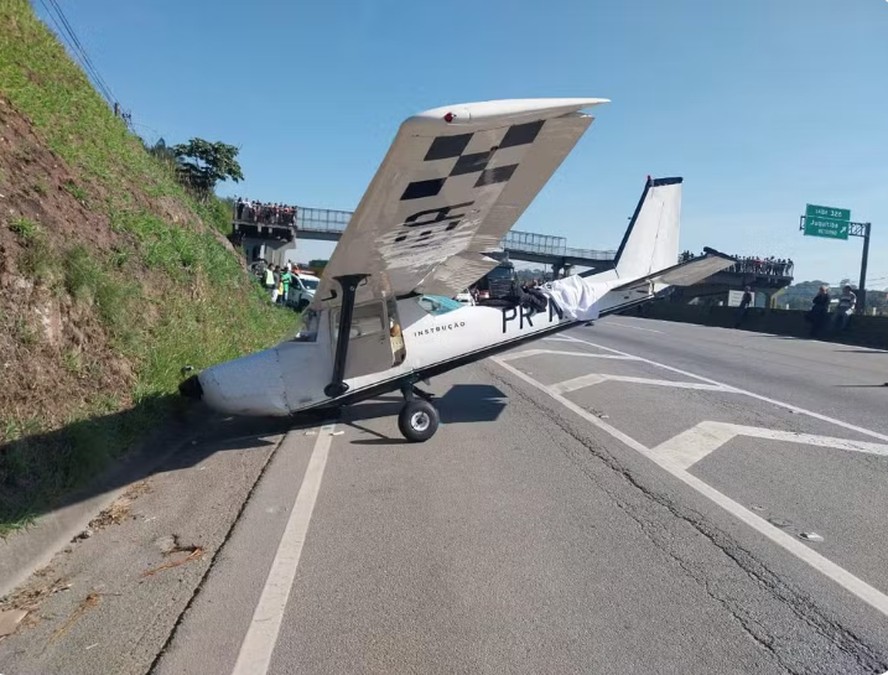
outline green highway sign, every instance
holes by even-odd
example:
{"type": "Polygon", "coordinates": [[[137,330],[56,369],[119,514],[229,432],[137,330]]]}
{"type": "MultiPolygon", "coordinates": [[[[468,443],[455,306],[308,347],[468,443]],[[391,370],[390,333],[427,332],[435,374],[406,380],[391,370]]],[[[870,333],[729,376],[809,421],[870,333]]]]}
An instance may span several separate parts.
{"type": "Polygon", "coordinates": [[[832,207],[806,204],[806,219],[825,219],[849,222],[851,218],[851,212],[847,209],[836,208],[832,207]]]}
{"type": "Polygon", "coordinates": [[[804,235],[848,240],[849,235],[849,222],[819,217],[806,216],[804,220],[804,235]]]}

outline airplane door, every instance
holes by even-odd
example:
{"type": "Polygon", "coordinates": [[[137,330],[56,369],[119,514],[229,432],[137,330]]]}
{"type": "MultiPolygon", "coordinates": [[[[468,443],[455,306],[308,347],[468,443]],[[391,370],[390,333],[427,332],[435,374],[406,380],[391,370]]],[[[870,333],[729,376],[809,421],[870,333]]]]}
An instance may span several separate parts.
{"type": "Polygon", "coordinates": [[[386,323],[389,327],[390,340],[390,344],[392,355],[392,366],[400,365],[404,360],[406,356],[406,345],[402,334],[402,330],[397,307],[397,303],[394,298],[390,298],[385,302],[386,319],[386,323]]]}
{"type": "MultiPolygon", "coordinates": [[[[396,330],[397,320],[396,304],[393,299],[388,301],[378,300],[354,306],[349,345],[344,374],[344,380],[386,370],[402,362],[405,354],[399,326],[396,330]]],[[[338,336],[339,311],[336,311],[333,321],[333,335],[338,336]]]]}

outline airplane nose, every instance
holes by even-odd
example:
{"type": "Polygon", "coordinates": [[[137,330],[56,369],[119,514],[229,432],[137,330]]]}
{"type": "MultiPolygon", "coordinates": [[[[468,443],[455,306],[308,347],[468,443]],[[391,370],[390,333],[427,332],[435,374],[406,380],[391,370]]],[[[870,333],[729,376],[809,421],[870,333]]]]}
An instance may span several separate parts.
{"type": "Polygon", "coordinates": [[[195,400],[201,400],[203,393],[203,389],[201,384],[197,375],[192,375],[192,376],[183,381],[179,386],[179,391],[182,396],[195,400]]]}
{"type": "Polygon", "coordinates": [[[287,403],[286,390],[282,376],[279,356],[276,347],[211,366],[197,375],[191,376],[180,384],[179,391],[183,396],[200,401],[212,409],[225,414],[242,415],[283,416],[291,414],[287,403]]]}

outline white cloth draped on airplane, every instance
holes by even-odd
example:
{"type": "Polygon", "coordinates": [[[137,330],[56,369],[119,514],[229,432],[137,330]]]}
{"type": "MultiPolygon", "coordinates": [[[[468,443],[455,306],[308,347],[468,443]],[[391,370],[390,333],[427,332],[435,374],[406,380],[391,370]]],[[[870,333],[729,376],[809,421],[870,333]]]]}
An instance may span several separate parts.
{"type": "Polygon", "coordinates": [[[596,320],[599,316],[599,311],[597,303],[600,298],[601,287],[587,282],[585,278],[576,275],[572,275],[543,285],[539,290],[550,298],[564,314],[565,318],[580,321],[596,320]]]}

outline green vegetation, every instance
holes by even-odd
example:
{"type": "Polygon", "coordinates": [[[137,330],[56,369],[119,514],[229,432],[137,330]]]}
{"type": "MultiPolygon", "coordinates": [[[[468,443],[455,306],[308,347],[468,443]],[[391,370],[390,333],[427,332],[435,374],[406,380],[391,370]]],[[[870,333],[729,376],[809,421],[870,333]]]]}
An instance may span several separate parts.
{"type": "Polygon", "coordinates": [[[17,234],[24,249],[19,262],[21,267],[35,283],[46,286],[51,286],[56,275],[50,247],[45,233],[41,227],[34,221],[24,217],[13,219],[9,226],[10,230],[17,234]]]}
{"type": "MultiPolygon", "coordinates": [[[[840,295],[845,284],[851,285],[857,292],[857,284],[852,282],[848,279],[843,279],[836,285],[822,280],[805,281],[794,284],[784,289],[774,297],[775,306],[782,309],[787,308],[795,310],[809,310],[812,305],[812,300],[822,284],[830,287],[830,292],[833,297],[840,295]]],[[[879,313],[888,313],[888,293],[883,290],[868,289],[867,293],[866,304],[869,312],[874,309],[879,313]]]]}
{"type": "Polygon", "coordinates": [[[67,181],[64,186],[67,191],[79,202],[85,206],[87,203],[87,194],[85,190],[71,181],[67,181]]]}
{"type": "Polygon", "coordinates": [[[38,231],[38,225],[33,221],[27,218],[21,217],[13,220],[9,226],[11,230],[27,242],[35,239],[38,231]]]}
{"type": "MultiPolygon", "coordinates": [[[[84,347],[67,342],[55,349],[43,348],[46,337],[14,306],[0,303],[1,331],[7,331],[17,348],[16,358],[42,359],[61,391],[66,387],[70,395],[38,399],[13,409],[0,409],[0,537],[27,522],[102,470],[148,431],[158,427],[182,402],[174,395],[183,365],[201,368],[275,343],[297,327],[294,313],[272,306],[221,236],[230,232],[230,207],[207,190],[201,200],[177,182],[175,162],[146,149],[113,113],[24,0],[0,2],[0,93],[31,125],[43,142],[65,162],[72,178],[59,186],[103,221],[109,243],[96,246],[59,231],[55,223],[36,221],[23,214],[5,222],[18,244],[17,272],[70,310],[88,334],[84,347]]],[[[211,181],[241,176],[229,146],[208,143],[212,167],[203,159],[199,168],[211,181]]],[[[40,194],[54,186],[25,186],[40,194]]]]}
{"type": "Polygon", "coordinates": [[[178,161],[177,169],[180,181],[189,186],[202,198],[212,195],[216,185],[220,181],[230,179],[236,182],[243,180],[242,170],[236,159],[238,151],[236,147],[220,142],[212,143],[200,138],[193,138],[186,144],[180,144],[173,147],[172,151],[178,161]]]}

